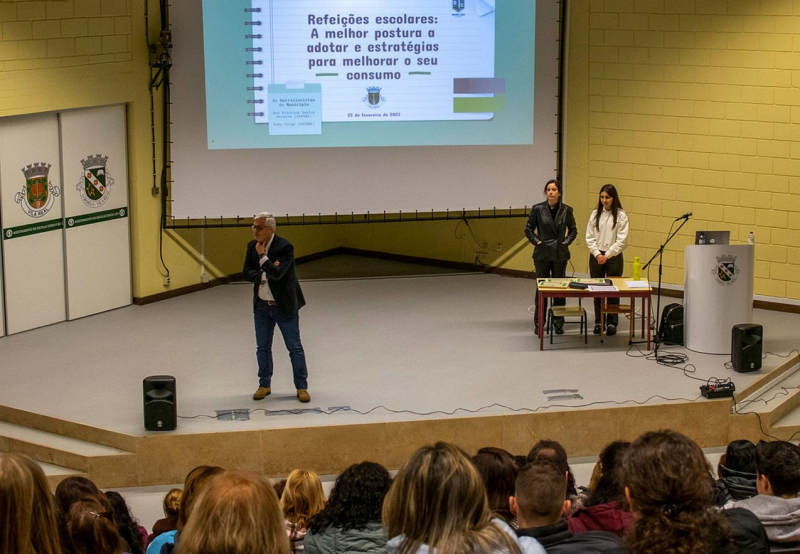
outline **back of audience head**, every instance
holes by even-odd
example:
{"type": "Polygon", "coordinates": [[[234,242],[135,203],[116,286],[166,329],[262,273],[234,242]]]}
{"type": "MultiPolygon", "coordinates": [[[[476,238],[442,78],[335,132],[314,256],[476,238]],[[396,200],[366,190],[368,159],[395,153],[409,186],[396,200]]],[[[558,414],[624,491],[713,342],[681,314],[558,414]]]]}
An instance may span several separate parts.
{"type": "Polygon", "coordinates": [[[716,543],[723,543],[729,535],[729,529],[721,514],[709,510],[712,498],[711,483],[711,468],[701,449],[692,440],[677,432],[666,430],[646,433],[634,442],[625,454],[623,462],[623,484],[633,512],[638,514],[633,531],[629,534],[628,541],[633,552],[666,552],[707,553],[716,543]]]}
{"type": "Polygon", "coordinates": [[[511,509],[517,517],[517,522],[520,529],[541,527],[553,525],[558,522],[569,512],[571,505],[570,500],[565,499],[567,486],[567,474],[554,464],[546,460],[542,459],[529,464],[520,471],[515,484],[515,492],[511,502],[511,509]]]}
{"type": "Polygon", "coordinates": [[[57,521],[58,508],[51,494],[45,475],[38,464],[26,456],[14,454],[0,454],[0,551],[4,554],[61,554],[60,542],[57,521]]]}
{"type": "Polygon", "coordinates": [[[225,471],[220,467],[203,465],[193,469],[187,474],[181,499],[178,517],[177,529],[180,531],[185,526],[192,511],[193,505],[202,491],[203,488],[211,478],[225,471]]]}
{"type": "Polygon", "coordinates": [[[165,517],[177,516],[179,512],[179,509],[183,492],[182,489],[177,488],[173,488],[168,491],[163,500],[163,510],[165,517]]]}
{"type": "Polygon", "coordinates": [[[113,508],[107,498],[101,494],[84,497],[73,503],[67,515],[67,527],[74,554],[121,554],[128,551],[128,545],[117,530],[114,520],[113,508]]]}
{"type": "Polygon", "coordinates": [[[472,460],[481,476],[486,488],[490,511],[496,516],[508,522],[512,522],[514,518],[509,506],[509,498],[514,495],[514,485],[519,469],[516,459],[512,454],[500,448],[488,447],[479,450],[472,460]]]}
{"type": "Polygon", "coordinates": [[[290,548],[284,525],[284,519],[271,483],[261,476],[249,472],[227,471],[213,477],[204,487],[195,504],[188,522],[181,533],[177,548],[177,554],[289,554],[290,548]]]}
{"type": "Polygon", "coordinates": [[[438,554],[453,554],[467,552],[479,554],[500,551],[515,554],[520,552],[517,542],[498,525],[492,522],[485,489],[480,474],[463,451],[448,443],[438,442],[434,445],[422,447],[413,454],[395,478],[383,505],[383,523],[390,540],[401,537],[396,554],[415,553],[425,544],[431,553],[435,548],[438,554]]]}
{"type": "Polygon", "coordinates": [[[285,487],[280,500],[280,505],[286,520],[302,528],[306,528],[310,519],[325,507],[325,497],[321,482],[317,474],[309,470],[295,469],[288,475],[285,487]]]}
{"type": "Polygon", "coordinates": [[[755,444],[748,440],[735,440],[728,444],[724,457],[724,463],[721,459],[721,465],[730,470],[745,473],[756,473],[756,466],[755,462],[756,448],[755,444]]]}
{"type": "Polygon", "coordinates": [[[528,454],[527,459],[529,463],[537,460],[544,459],[548,460],[555,464],[558,468],[563,470],[568,473],[567,491],[566,496],[568,498],[576,497],[578,493],[574,476],[569,465],[566,451],[562,445],[557,441],[548,439],[544,439],[537,442],[528,454]]]}
{"type": "Polygon", "coordinates": [[[383,502],[391,484],[391,479],[387,470],[379,464],[372,462],[363,462],[349,467],[337,478],[324,509],[310,520],[309,529],[315,533],[320,533],[331,526],[343,529],[364,529],[370,522],[380,522],[383,502]]]}
{"type": "Polygon", "coordinates": [[[601,451],[597,465],[598,471],[597,479],[584,505],[592,506],[614,502],[625,502],[624,489],[621,480],[621,469],[623,458],[632,443],[625,441],[615,441],[610,443],[601,451]]]}
{"type": "Polygon", "coordinates": [[[58,484],[55,493],[55,498],[63,514],[67,514],[72,504],[85,496],[97,495],[101,494],[98,488],[92,481],[87,478],[79,476],[72,476],[64,479],[58,484]]]}
{"type": "Polygon", "coordinates": [[[755,462],[757,473],[757,486],[759,494],[769,495],[787,498],[795,498],[800,492],[800,448],[789,442],[784,441],[760,442],[755,448],[755,462]]]}
{"type": "Polygon", "coordinates": [[[138,528],[138,522],[132,516],[129,508],[125,500],[118,492],[112,491],[108,491],[104,493],[112,508],[114,521],[118,532],[130,547],[129,554],[142,554],[144,551],[144,538],[138,528]]]}

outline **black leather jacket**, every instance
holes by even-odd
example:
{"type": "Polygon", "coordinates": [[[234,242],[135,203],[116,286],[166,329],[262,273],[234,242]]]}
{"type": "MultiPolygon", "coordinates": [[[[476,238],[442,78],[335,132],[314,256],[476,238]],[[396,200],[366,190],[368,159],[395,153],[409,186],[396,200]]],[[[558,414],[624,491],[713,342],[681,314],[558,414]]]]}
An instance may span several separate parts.
{"type": "Polygon", "coordinates": [[[577,228],[572,208],[565,204],[561,203],[554,222],[547,201],[546,201],[539,204],[534,205],[529,216],[525,231],[525,235],[531,243],[535,245],[533,259],[538,262],[557,261],[565,261],[570,259],[569,245],[577,238],[577,228]]]}

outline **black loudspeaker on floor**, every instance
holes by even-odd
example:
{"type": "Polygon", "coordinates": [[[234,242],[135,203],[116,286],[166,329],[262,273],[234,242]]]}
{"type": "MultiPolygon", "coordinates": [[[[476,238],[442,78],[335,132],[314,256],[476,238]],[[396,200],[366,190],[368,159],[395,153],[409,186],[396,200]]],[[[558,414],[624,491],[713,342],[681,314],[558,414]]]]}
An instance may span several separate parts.
{"type": "Polygon", "coordinates": [[[763,326],[755,324],[738,324],[733,326],[732,330],[731,353],[731,358],[733,369],[738,372],[748,372],[760,370],[762,366],[763,334],[763,326]]]}
{"type": "Polygon", "coordinates": [[[177,402],[175,377],[166,375],[147,376],[143,381],[143,394],[144,426],[147,431],[164,431],[177,429],[177,402]]]}

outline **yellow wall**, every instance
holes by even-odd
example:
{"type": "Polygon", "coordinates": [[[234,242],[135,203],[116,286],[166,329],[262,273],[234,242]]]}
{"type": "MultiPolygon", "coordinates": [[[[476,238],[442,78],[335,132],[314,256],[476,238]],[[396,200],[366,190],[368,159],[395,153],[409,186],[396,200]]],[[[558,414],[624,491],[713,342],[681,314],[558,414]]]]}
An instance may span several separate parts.
{"type": "Polygon", "coordinates": [[[675,218],[690,210],[695,215],[664,256],[666,282],[683,283],[683,248],[692,242],[696,229],[731,229],[732,241],[745,242],[750,230],[757,237],[755,294],[800,299],[800,42],[800,2],[788,0],[595,0],[571,3],[573,32],[589,43],[588,62],[570,66],[570,78],[588,71],[588,116],[569,113],[568,134],[586,124],[589,139],[581,153],[588,168],[588,199],[594,203],[597,189],[606,181],[616,184],[632,222],[630,255],[649,257],[658,246],[675,218]]]}
{"type": "MultiPolygon", "coordinates": [[[[698,229],[731,229],[733,239],[742,242],[751,229],[758,240],[756,294],[800,300],[800,143],[800,2],[784,0],[578,0],[570,2],[566,138],[565,200],[574,207],[581,232],[602,183],[615,182],[632,221],[631,246],[626,256],[650,257],[676,216],[691,210],[696,216],[665,254],[665,282],[683,284],[682,250],[698,229]]],[[[135,297],[143,297],[200,282],[200,230],[176,230],[164,234],[164,258],[171,271],[171,286],[164,286],[158,251],[159,200],[152,196],[149,77],[144,36],[144,5],[142,0],[76,0],[28,1],[0,0],[0,117],[116,103],[128,104],[131,216],[135,297]]],[[[299,255],[345,246],[470,263],[482,244],[475,243],[462,222],[427,223],[289,227],[278,230],[296,244],[299,255]]],[[[478,242],[489,244],[487,262],[510,269],[531,270],[531,248],[523,238],[524,219],[471,221],[478,242]]],[[[204,233],[209,278],[239,272],[248,229],[209,229],[204,233]]],[[[586,272],[587,256],[581,233],[572,250],[575,270],[586,272]]],[[[541,200],[541,183],[531,183],[531,204],[541,200]]],[[[157,21],[151,21],[151,37],[157,37],[157,21]]],[[[151,19],[159,12],[152,4],[151,19]]]]}

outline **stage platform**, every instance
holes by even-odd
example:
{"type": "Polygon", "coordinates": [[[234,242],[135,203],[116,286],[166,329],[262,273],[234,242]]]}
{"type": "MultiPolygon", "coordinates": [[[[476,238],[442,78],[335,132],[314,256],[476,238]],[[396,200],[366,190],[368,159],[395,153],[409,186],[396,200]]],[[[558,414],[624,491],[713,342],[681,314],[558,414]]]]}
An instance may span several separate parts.
{"type": "MultiPolygon", "coordinates": [[[[308,361],[311,404],[300,404],[295,398],[288,355],[276,330],[274,393],[258,403],[250,397],[257,386],[251,284],[235,283],[144,306],[133,306],[0,339],[0,450],[25,451],[46,462],[91,475],[103,486],[138,486],[180,482],[190,468],[205,462],[256,470],[278,476],[299,465],[334,474],[351,463],[370,458],[397,469],[417,446],[439,439],[455,441],[469,450],[491,444],[524,454],[537,439],[547,436],[563,441],[572,456],[593,455],[609,440],[634,437],[645,430],[669,426],[687,432],[704,447],[726,445],[730,434],[753,434],[753,417],[737,426],[730,414],[731,400],[708,401],[700,397],[698,386],[710,378],[732,378],[741,394],[761,392],[798,369],[796,356],[766,356],[761,372],[739,374],[725,367],[730,357],[699,354],[675,346],[662,349],[689,355],[687,371],[648,361],[643,345],[628,347],[627,322],[602,344],[591,332],[586,346],[575,324],[540,353],[533,329],[533,280],[480,273],[466,274],[377,260],[362,278],[344,278],[353,256],[339,256],[301,266],[307,306],[301,310],[301,333],[308,361]],[[142,422],[142,378],[162,373],[176,376],[179,420],[176,432],[147,433],[142,422]],[[249,421],[218,421],[217,410],[247,410],[249,421]],[[51,434],[69,437],[75,444],[49,443],[51,434]],[[325,263],[337,277],[324,279],[325,263]],[[575,394],[581,398],[561,400],[553,397],[575,394]]],[[[798,346],[799,315],[755,310],[754,321],[764,325],[765,351],[786,355],[798,346]]]]}

